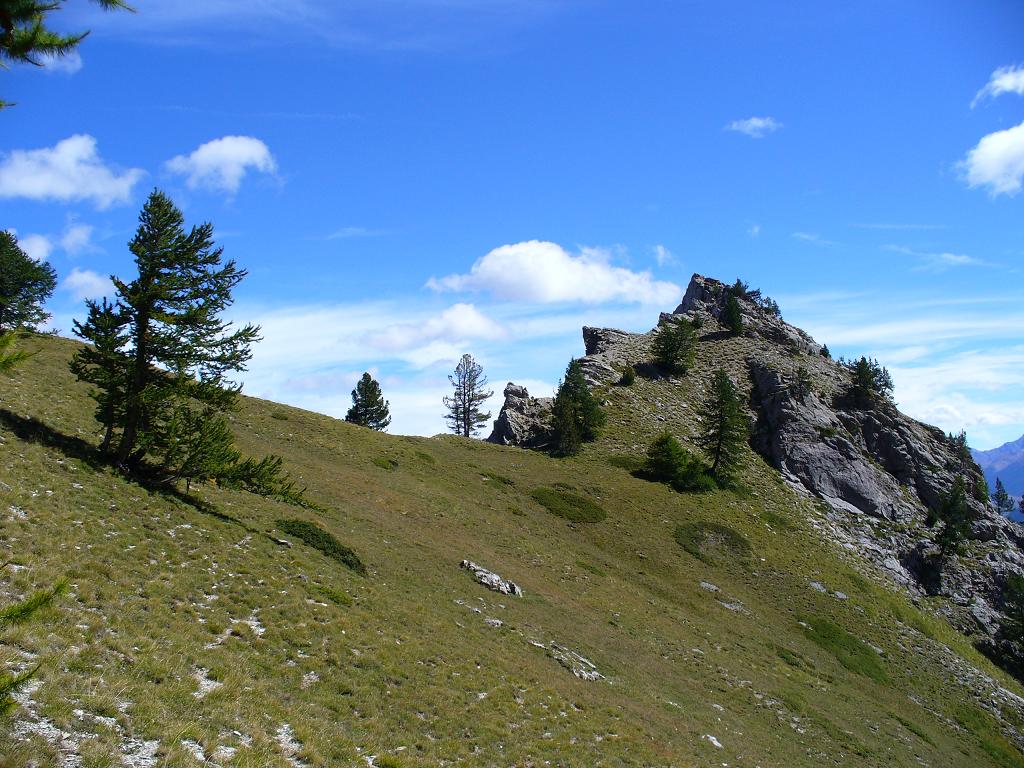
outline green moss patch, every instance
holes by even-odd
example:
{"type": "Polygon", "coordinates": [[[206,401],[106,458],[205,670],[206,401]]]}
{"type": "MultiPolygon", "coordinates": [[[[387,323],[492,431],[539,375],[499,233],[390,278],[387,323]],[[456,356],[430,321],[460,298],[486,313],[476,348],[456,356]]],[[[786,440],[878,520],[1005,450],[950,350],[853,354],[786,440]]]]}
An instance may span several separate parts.
{"type": "Polygon", "coordinates": [[[566,490],[551,488],[537,488],[531,494],[532,498],[551,512],[556,515],[577,523],[595,523],[603,521],[607,516],[603,508],[590,499],[566,490]]]}

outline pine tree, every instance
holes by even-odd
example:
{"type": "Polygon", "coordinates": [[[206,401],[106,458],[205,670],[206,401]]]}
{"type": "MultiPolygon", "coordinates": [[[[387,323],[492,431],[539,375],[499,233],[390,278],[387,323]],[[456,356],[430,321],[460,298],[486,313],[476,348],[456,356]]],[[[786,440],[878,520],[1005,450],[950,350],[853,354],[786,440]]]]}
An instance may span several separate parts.
{"type": "Polygon", "coordinates": [[[820,355],[827,359],[831,359],[831,354],[829,349],[827,345],[823,345],[820,350],[820,355]]]}
{"type": "MultiPolygon", "coordinates": [[[[64,0],[1,0],[0,5],[0,68],[5,68],[4,60],[42,66],[46,57],[62,57],[72,53],[89,32],[67,35],[57,33],[46,27],[46,16],[63,5],[64,0]]],[[[122,0],[93,0],[105,10],[120,9],[132,10],[122,0]]],[[[0,108],[11,105],[0,100],[0,108]]]]}
{"type": "Polygon", "coordinates": [[[749,426],[735,385],[724,369],[717,369],[705,403],[703,424],[704,428],[697,440],[698,445],[704,450],[711,462],[710,474],[719,484],[726,485],[731,482],[742,457],[742,449],[749,435],[749,426]]]}
{"type": "MultiPolygon", "coordinates": [[[[19,602],[0,608],[0,630],[5,630],[9,627],[26,623],[40,611],[53,603],[55,599],[66,591],[67,582],[63,580],[51,588],[39,590],[19,602]]],[[[39,670],[38,664],[18,673],[11,673],[0,671],[0,717],[7,715],[16,705],[14,695],[32,679],[39,670]]]]}
{"type": "Polygon", "coordinates": [[[468,353],[462,356],[453,374],[449,374],[448,378],[453,388],[452,396],[444,396],[443,402],[448,412],[445,416],[451,430],[457,435],[468,437],[474,436],[490,419],[490,413],[481,411],[480,407],[494,392],[485,388],[488,382],[481,365],[468,353]]]}
{"type": "Polygon", "coordinates": [[[849,366],[852,374],[849,396],[854,403],[863,407],[869,406],[878,399],[891,397],[893,389],[893,383],[888,370],[875,359],[870,359],[863,356],[849,366]]]}
{"type": "Polygon", "coordinates": [[[21,350],[15,349],[15,341],[16,335],[14,331],[0,332],[0,374],[8,374],[19,364],[30,357],[34,354],[21,350]]]}
{"type": "Polygon", "coordinates": [[[232,303],[231,290],[247,275],[231,261],[221,264],[222,249],[212,244],[213,225],[206,223],[185,232],[183,215],[162,192],[153,191],[140,214],[140,226],[129,245],[139,274],[130,283],[114,278],[116,305],[91,303],[86,323],[76,323],[76,333],[97,346],[78,353],[71,367],[78,377],[96,387],[97,416],[105,428],[104,446],[120,466],[137,469],[146,458],[173,472],[167,461],[180,452],[183,424],[196,424],[197,414],[221,413],[234,405],[241,387],[226,379],[231,371],[243,369],[250,356],[250,345],[258,339],[258,327],[249,325],[232,332],[230,323],[218,317],[232,303]]]}
{"type": "Polygon", "coordinates": [[[379,383],[367,372],[366,371],[351,393],[352,404],[345,417],[345,421],[374,429],[378,431],[384,431],[390,423],[389,402],[384,400],[379,383]]]}
{"type": "Polygon", "coordinates": [[[552,408],[553,444],[553,451],[556,455],[569,456],[577,454],[585,442],[590,442],[596,439],[600,429],[605,423],[606,417],[598,401],[591,392],[584,379],[581,362],[574,359],[568,364],[564,378],[557,391],[552,408]]]}
{"type": "Polygon", "coordinates": [[[683,321],[668,321],[661,325],[656,334],[652,343],[652,351],[656,364],[669,374],[685,374],[693,364],[696,348],[697,339],[694,326],[691,322],[683,321]]]}
{"type": "Polygon", "coordinates": [[[743,322],[742,311],[737,296],[731,291],[727,294],[724,307],[721,314],[720,319],[721,323],[725,327],[735,336],[743,332],[743,322]]]}
{"type": "Polygon", "coordinates": [[[1006,490],[1000,478],[996,477],[995,490],[992,494],[991,497],[997,511],[1001,514],[1006,515],[1012,512],[1015,505],[1013,499],[1006,490]]]}
{"type": "Polygon", "coordinates": [[[48,262],[36,262],[20,248],[16,237],[8,231],[0,230],[0,331],[9,331],[25,327],[32,328],[50,316],[42,308],[43,303],[52,295],[57,283],[56,272],[48,262]]]}
{"type": "Polygon", "coordinates": [[[936,538],[940,551],[940,555],[944,558],[950,554],[958,554],[962,549],[962,545],[970,531],[970,527],[973,520],[973,514],[968,503],[965,484],[962,476],[957,476],[948,492],[943,495],[938,509],[934,514],[934,518],[943,525],[936,538]]]}

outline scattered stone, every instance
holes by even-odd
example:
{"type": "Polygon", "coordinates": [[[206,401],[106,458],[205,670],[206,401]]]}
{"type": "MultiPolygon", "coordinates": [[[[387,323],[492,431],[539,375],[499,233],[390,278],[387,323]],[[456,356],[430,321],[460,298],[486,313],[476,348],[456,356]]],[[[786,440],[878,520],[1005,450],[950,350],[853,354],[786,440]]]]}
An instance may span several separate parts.
{"type": "Polygon", "coordinates": [[[712,583],[705,581],[700,581],[700,587],[705,590],[715,593],[720,591],[719,587],[712,583]]]}
{"type": "Polygon", "coordinates": [[[523,597],[523,590],[515,583],[504,579],[497,574],[487,570],[468,560],[463,560],[459,563],[461,568],[471,571],[479,583],[494,591],[501,593],[518,597],[523,597]]]}
{"type": "Polygon", "coordinates": [[[724,747],[719,740],[713,735],[708,734],[703,736],[703,739],[709,742],[713,746],[720,749],[724,747]]]}
{"type": "Polygon", "coordinates": [[[579,678],[588,681],[597,681],[605,678],[597,671],[596,665],[578,653],[553,642],[547,646],[548,654],[579,678]]]}
{"type": "Polygon", "coordinates": [[[209,670],[202,668],[198,668],[193,675],[198,684],[198,690],[192,693],[194,698],[201,699],[211,692],[221,687],[223,683],[219,681],[209,678],[209,670]]]}
{"type": "Polygon", "coordinates": [[[812,581],[809,586],[814,590],[823,593],[827,593],[828,591],[826,587],[821,583],[816,581],[812,581]]]}
{"type": "Polygon", "coordinates": [[[309,764],[297,756],[302,748],[302,744],[295,738],[293,730],[290,724],[286,723],[282,723],[275,734],[277,742],[286,759],[293,768],[305,768],[309,764]]]}

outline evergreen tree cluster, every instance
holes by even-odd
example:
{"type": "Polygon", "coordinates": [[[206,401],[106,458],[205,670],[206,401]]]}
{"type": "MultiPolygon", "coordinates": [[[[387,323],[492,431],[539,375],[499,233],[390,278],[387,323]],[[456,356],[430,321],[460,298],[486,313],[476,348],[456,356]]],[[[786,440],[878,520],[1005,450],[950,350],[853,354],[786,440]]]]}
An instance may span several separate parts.
{"type": "Polygon", "coordinates": [[[963,545],[969,534],[974,515],[968,501],[966,486],[963,476],[959,474],[954,480],[949,490],[943,495],[937,509],[933,510],[928,521],[932,526],[937,523],[941,526],[935,538],[941,558],[961,553],[963,545]]]}
{"type": "Polygon", "coordinates": [[[649,446],[643,472],[648,479],[667,483],[677,490],[699,492],[733,484],[749,434],[749,424],[745,415],[737,388],[723,368],[715,372],[704,405],[703,427],[696,441],[707,459],[707,463],[686,450],[677,438],[667,432],[662,433],[649,446]]]}
{"type": "Polygon", "coordinates": [[[686,374],[693,364],[697,345],[696,326],[692,321],[666,321],[659,328],[652,343],[652,353],[656,364],[667,373],[675,375],[686,374]]]}
{"type": "Polygon", "coordinates": [[[860,407],[868,407],[879,400],[891,398],[893,390],[893,382],[888,370],[875,359],[862,356],[859,360],[846,364],[851,373],[851,382],[848,389],[848,396],[853,403],[860,407]]]}
{"type": "Polygon", "coordinates": [[[260,330],[252,324],[236,330],[220,316],[232,303],[231,292],[247,274],[232,261],[222,262],[222,249],[213,245],[213,225],[206,223],[186,230],[182,214],[167,196],[155,189],[142,208],[139,227],[129,244],[138,274],[130,282],[113,277],[115,300],[87,301],[87,320],[74,322],[75,333],[90,344],[78,352],[69,365],[78,379],[93,385],[90,393],[97,404],[94,415],[104,428],[99,450],[125,471],[145,472],[164,484],[184,480],[188,491],[192,480],[212,480],[293,501],[302,497],[284,472],[280,458],[271,456],[260,460],[244,458],[234,446],[233,435],[225,416],[237,403],[241,386],[227,379],[231,372],[244,369],[260,330]]]}
{"type": "Polygon", "coordinates": [[[597,399],[591,392],[584,378],[580,360],[572,360],[567,367],[564,377],[557,391],[552,408],[552,451],[557,456],[570,456],[579,453],[583,443],[595,440],[606,421],[606,417],[597,399]]]}

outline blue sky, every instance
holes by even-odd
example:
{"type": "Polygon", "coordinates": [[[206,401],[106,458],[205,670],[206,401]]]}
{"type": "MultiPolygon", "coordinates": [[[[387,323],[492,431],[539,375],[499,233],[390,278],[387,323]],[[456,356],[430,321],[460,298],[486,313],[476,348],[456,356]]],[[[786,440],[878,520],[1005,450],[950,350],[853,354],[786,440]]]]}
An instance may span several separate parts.
{"type": "Polygon", "coordinates": [[[676,305],[693,271],[732,281],[738,275],[777,299],[785,316],[842,355],[874,354],[891,369],[902,409],[951,431],[966,427],[974,447],[988,448],[1024,434],[1024,44],[1024,7],[1018,2],[785,3],[576,0],[279,0],[275,2],[136,0],[136,14],[104,14],[94,4],[73,0],[53,20],[68,29],[93,29],[77,55],[41,70],[27,66],[0,73],[0,97],[18,105],[0,113],[0,226],[16,230],[25,248],[55,264],[62,282],[49,307],[62,332],[82,313],[82,298],[106,291],[105,275],[131,273],[127,244],[146,194],[156,186],[172,195],[190,223],[211,220],[226,253],[251,272],[236,294],[235,318],[260,322],[265,333],[244,380],[247,393],[342,416],[356,378],[367,368],[377,375],[393,407],[393,432],[432,434],[443,430],[441,398],[458,355],[468,350],[482,362],[498,396],[508,379],[549,395],[572,355],[582,354],[582,324],[646,330],[676,305]]]}

